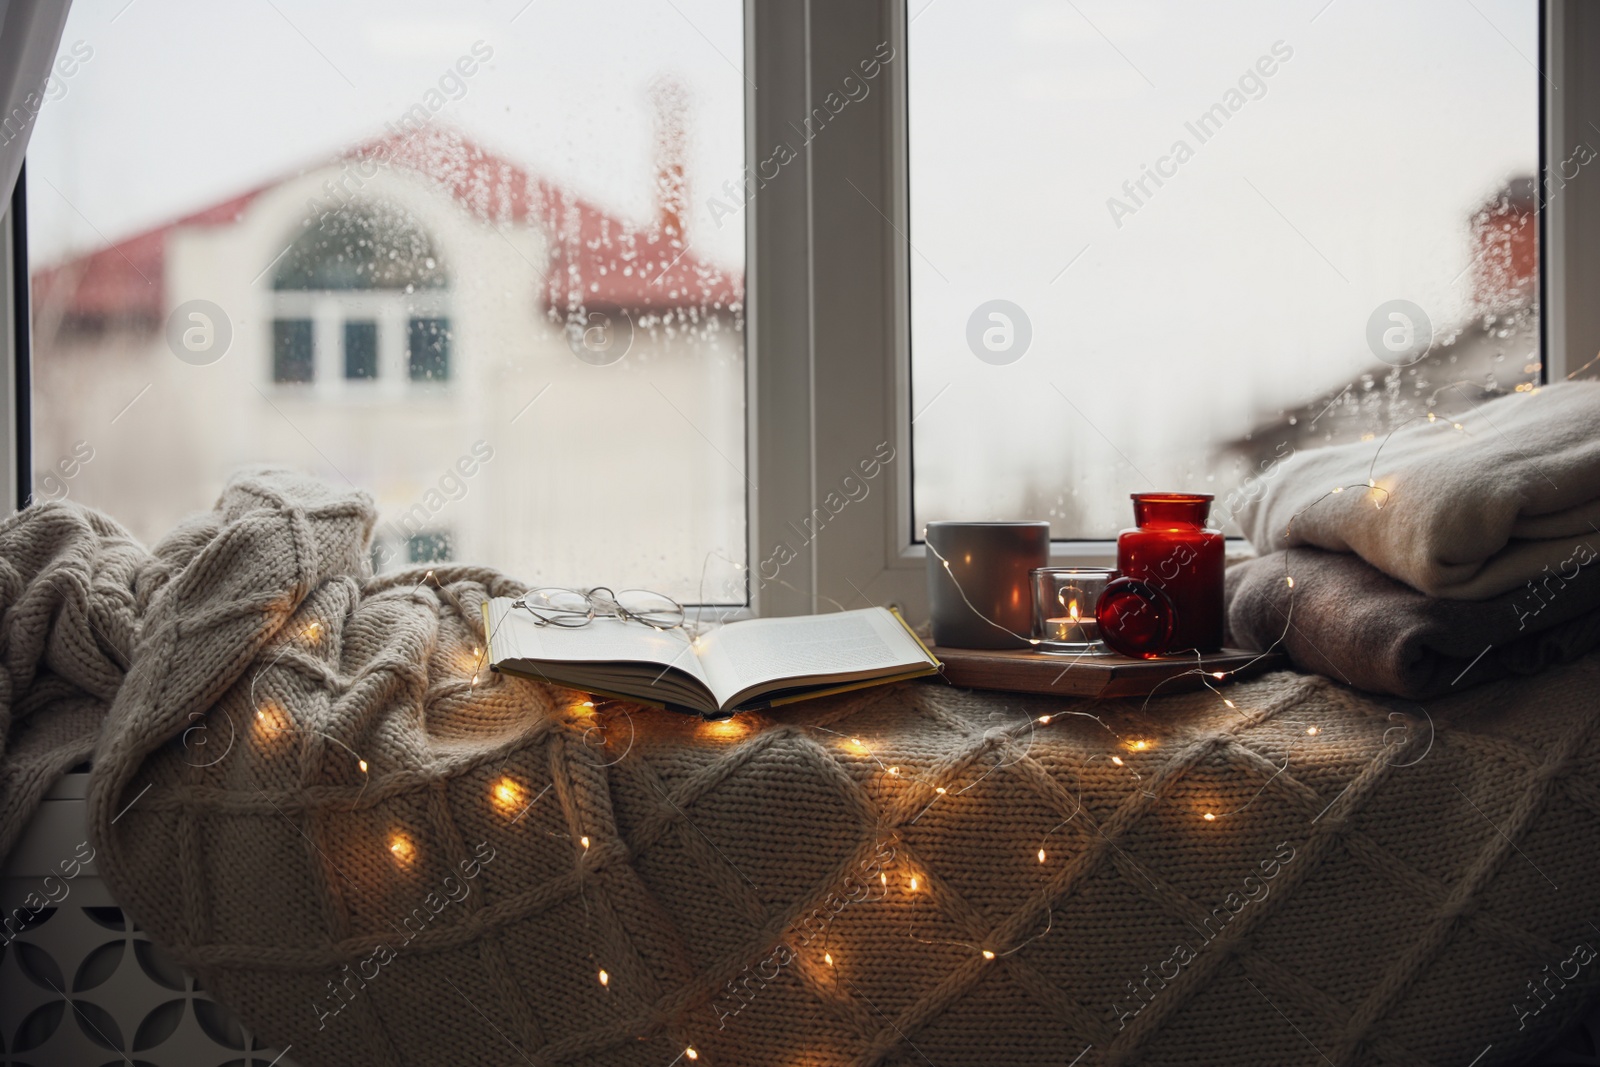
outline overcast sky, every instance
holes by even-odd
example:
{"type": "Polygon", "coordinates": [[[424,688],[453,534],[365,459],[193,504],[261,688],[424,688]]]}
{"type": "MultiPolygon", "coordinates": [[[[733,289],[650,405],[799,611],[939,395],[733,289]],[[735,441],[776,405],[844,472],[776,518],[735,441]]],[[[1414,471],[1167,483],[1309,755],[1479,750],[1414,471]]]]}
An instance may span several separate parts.
{"type": "Polygon", "coordinates": [[[1242,434],[1260,419],[1348,381],[1377,362],[1365,342],[1366,321],[1379,304],[1401,297],[1424,307],[1442,334],[1468,312],[1468,216],[1510,177],[1535,171],[1537,148],[1536,8],[1533,0],[1266,0],[1193,3],[933,0],[911,20],[909,44],[914,383],[920,407],[950,388],[916,423],[918,477],[937,466],[969,472],[933,501],[921,518],[980,515],[1015,483],[991,472],[1037,470],[1044,482],[1072,485],[1089,465],[1116,462],[1118,449],[1164,488],[1203,488],[1209,444],[1242,434]],[[1016,303],[1032,321],[1032,346],[1018,363],[993,367],[974,358],[965,333],[972,309],[993,298],[1016,303]],[[1187,126],[1216,103],[1234,104],[1221,129],[1202,138],[1187,126]],[[1160,163],[1170,176],[1131,197],[1122,186],[1160,163]],[[1183,140],[1193,156],[1161,163],[1183,140]]]}
{"type": "MultiPolygon", "coordinates": [[[[735,0],[653,0],[636,3],[599,3],[582,0],[367,0],[361,3],[300,0],[75,0],[63,41],[64,50],[81,41],[94,52],[42,113],[28,151],[33,183],[30,236],[37,260],[48,261],[215,203],[275,176],[297,173],[372,137],[414,105],[480,40],[494,56],[434,118],[642,224],[651,217],[651,118],[646,86],[660,73],[673,73],[690,87],[693,136],[689,163],[694,185],[711,189],[740,174],[743,138],[742,5],[735,0]]],[[[743,264],[743,229],[730,219],[719,230],[707,220],[695,231],[695,247],[726,266],[743,264]]]]}

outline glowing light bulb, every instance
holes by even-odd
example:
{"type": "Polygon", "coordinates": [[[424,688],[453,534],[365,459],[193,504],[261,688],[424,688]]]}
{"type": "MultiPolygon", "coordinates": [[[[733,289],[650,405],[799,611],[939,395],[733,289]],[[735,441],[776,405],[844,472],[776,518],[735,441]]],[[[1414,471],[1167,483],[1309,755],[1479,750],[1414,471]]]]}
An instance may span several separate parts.
{"type": "Polygon", "coordinates": [[[1343,491],[1343,486],[1335,486],[1330,492],[1337,494],[1343,491]]]}
{"type": "Polygon", "coordinates": [[[302,633],[305,639],[311,642],[316,642],[320,635],[322,625],[318,622],[311,622],[302,633]]]}
{"type": "Polygon", "coordinates": [[[1432,423],[1436,421],[1437,417],[1435,413],[1431,411],[1427,413],[1428,422],[1432,423]]]}
{"type": "Polygon", "coordinates": [[[1235,703],[1229,699],[1224,698],[1224,704],[1231,709],[1236,707],[1235,703]]]}
{"type": "Polygon", "coordinates": [[[1218,680],[1223,680],[1226,676],[1226,672],[1221,671],[1213,672],[1213,677],[1218,680]]]}
{"type": "Polygon", "coordinates": [[[283,739],[291,728],[291,722],[286,711],[277,704],[269,702],[259,707],[256,712],[254,733],[258,742],[264,747],[272,745],[283,739]]]}
{"type": "Polygon", "coordinates": [[[600,984],[604,987],[608,987],[610,978],[608,972],[603,968],[598,971],[598,979],[600,984]]]}
{"type": "Polygon", "coordinates": [[[1206,821],[1215,821],[1216,816],[1210,812],[1205,812],[1202,818],[1206,821]]]}
{"type": "Polygon", "coordinates": [[[1037,855],[1038,860],[1041,864],[1046,862],[1046,851],[1042,848],[1038,850],[1037,855]]]}
{"type": "Polygon", "coordinates": [[[1120,757],[1116,756],[1112,756],[1111,759],[1114,764],[1119,767],[1124,765],[1123,761],[1120,757]]]}
{"type": "Polygon", "coordinates": [[[825,953],[824,956],[825,964],[830,967],[834,966],[834,959],[831,953],[825,953]]]}
{"type": "Polygon", "coordinates": [[[896,766],[889,766],[887,773],[892,776],[898,776],[899,772],[899,768],[896,766]]]}
{"type": "Polygon", "coordinates": [[[1039,717],[1037,721],[1042,725],[1047,725],[1051,720],[1051,716],[1047,714],[1039,717]]]}
{"type": "Polygon", "coordinates": [[[1147,749],[1149,744],[1148,741],[1140,739],[1133,742],[1132,746],[1134,750],[1143,751],[1147,749]]]}
{"type": "Polygon", "coordinates": [[[508,776],[499,778],[494,784],[491,791],[495,805],[503,812],[508,812],[518,809],[521,805],[523,792],[519,784],[508,776]]]}
{"type": "Polygon", "coordinates": [[[472,651],[472,656],[477,657],[481,655],[481,650],[479,646],[473,646],[472,651]]]}
{"type": "Polygon", "coordinates": [[[702,728],[704,732],[714,738],[724,740],[734,739],[743,736],[746,730],[745,725],[736,718],[731,717],[705,723],[702,728]]]}
{"type": "Polygon", "coordinates": [[[478,684],[479,678],[478,674],[474,673],[471,678],[470,686],[474,687],[478,684]]]}
{"type": "Polygon", "coordinates": [[[941,787],[936,787],[935,792],[940,795],[945,795],[947,791],[945,787],[939,786],[941,787]]]}
{"type": "Polygon", "coordinates": [[[691,1046],[685,1048],[685,1056],[691,1060],[697,1060],[699,1056],[698,1051],[691,1046]]]}
{"type": "Polygon", "coordinates": [[[1454,429],[1459,430],[1463,430],[1464,428],[1462,424],[1458,422],[1452,424],[1454,429]]]}
{"type": "Polygon", "coordinates": [[[887,886],[887,876],[885,872],[880,872],[880,884],[887,886]]]}
{"type": "Polygon", "coordinates": [[[393,857],[402,867],[410,866],[416,857],[416,848],[409,838],[403,834],[397,833],[391,836],[388,847],[393,857]]]}
{"type": "Polygon", "coordinates": [[[1305,732],[1309,735],[1317,735],[1319,732],[1319,727],[1313,725],[1307,727],[1305,732]]]}
{"type": "Polygon", "coordinates": [[[985,960],[992,960],[996,958],[995,954],[992,950],[984,949],[981,954],[985,960]]]}
{"type": "Polygon", "coordinates": [[[586,850],[590,848],[591,842],[589,836],[582,836],[580,839],[580,846],[586,850]]]}
{"type": "Polygon", "coordinates": [[[919,888],[919,881],[918,877],[913,875],[909,879],[909,888],[912,892],[916,892],[919,888]]]}
{"type": "Polygon", "coordinates": [[[1293,576],[1286,576],[1286,582],[1288,587],[1292,589],[1295,584],[1293,576]]]}
{"type": "Polygon", "coordinates": [[[362,759],[358,759],[358,768],[363,773],[368,773],[368,764],[366,760],[362,759]]]}

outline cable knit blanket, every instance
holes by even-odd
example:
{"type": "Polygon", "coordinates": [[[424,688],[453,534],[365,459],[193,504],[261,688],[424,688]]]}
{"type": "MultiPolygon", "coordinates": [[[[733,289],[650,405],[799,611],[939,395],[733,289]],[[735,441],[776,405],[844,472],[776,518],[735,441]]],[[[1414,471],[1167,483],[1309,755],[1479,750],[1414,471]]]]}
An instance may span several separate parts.
{"type": "Polygon", "coordinates": [[[1224,689],[1130,704],[998,697],[909,682],[714,725],[477,672],[481,602],[517,586],[489,570],[458,567],[377,579],[359,577],[372,504],[281,472],[255,472],[231,484],[216,509],[147,554],[108,521],[65,504],[38,506],[0,526],[4,608],[4,809],[8,845],[47,776],[94,746],[90,828],[103,873],[119,900],[258,1033],[304,1065],[940,1065],[1514,1064],[1550,1040],[1600,988],[1600,794],[1594,658],[1422,707],[1361,697],[1322,678],[1282,673],[1224,689]]]}

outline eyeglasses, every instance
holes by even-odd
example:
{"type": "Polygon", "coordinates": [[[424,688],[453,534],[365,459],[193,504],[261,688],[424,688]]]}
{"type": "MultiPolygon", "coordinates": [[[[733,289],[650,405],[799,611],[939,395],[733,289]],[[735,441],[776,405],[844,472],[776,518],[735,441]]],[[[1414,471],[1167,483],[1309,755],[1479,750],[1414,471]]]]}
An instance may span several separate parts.
{"type": "Polygon", "coordinates": [[[552,587],[528,590],[513,602],[514,606],[528,611],[540,626],[551,625],[566,628],[584,627],[597,618],[613,618],[640,623],[659,630],[675,629],[685,625],[685,608],[670,597],[646,590],[628,589],[616,592],[607,587],[596,587],[586,590],[552,587]]]}

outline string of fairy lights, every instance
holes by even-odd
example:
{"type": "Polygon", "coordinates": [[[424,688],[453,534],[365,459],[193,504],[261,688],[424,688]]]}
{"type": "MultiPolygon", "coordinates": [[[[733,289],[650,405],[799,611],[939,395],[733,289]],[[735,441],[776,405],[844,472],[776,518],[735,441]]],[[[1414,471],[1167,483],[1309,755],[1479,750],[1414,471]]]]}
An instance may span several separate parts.
{"type": "MultiPolygon", "coordinates": [[[[1133,788],[1155,798],[1145,786],[1144,757],[1161,747],[1156,737],[1124,735],[1099,715],[1080,709],[1033,715],[991,734],[999,757],[968,782],[938,780],[883,758],[859,737],[811,723],[803,728],[837,738],[837,750],[875,764],[886,787],[917,791],[928,798],[904,825],[914,825],[933,808],[967,794],[995,772],[1029,757],[1039,730],[1071,717],[1090,721],[1111,737],[1111,748],[1086,756],[1083,767],[1101,759],[1128,775],[1133,788]]],[[[370,782],[368,759],[331,733],[297,723],[282,703],[256,697],[256,681],[294,649],[313,649],[324,637],[323,623],[314,620],[299,630],[251,680],[249,691],[257,743],[267,748],[289,735],[317,737],[348,753],[363,784],[352,802],[353,811],[370,782]]],[[[1245,663],[1226,669],[1209,669],[1197,651],[1195,667],[1162,681],[1144,698],[1141,714],[1164,686],[1192,676],[1231,711],[1238,705],[1217,687],[1251,668],[1284,644],[1292,628],[1296,585],[1288,547],[1284,552],[1287,605],[1283,632],[1269,647],[1245,663]]],[[[628,723],[628,743],[621,753],[601,765],[612,766],[632,752],[636,732],[628,702],[585,696],[567,701],[567,712],[585,722],[583,744],[598,736],[600,748],[613,748],[609,718],[616,712],[628,723]]],[[[1284,532],[1287,547],[1296,520],[1326,499],[1352,489],[1368,491],[1380,510],[1389,499],[1389,488],[1379,485],[1376,470],[1383,448],[1398,430],[1419,418],[1467,434],[1464,424],[1428,412],[1394,426],[1375,452],[1364,484],[1335,486],[1295,512],[1284,532]]],[[[514,827],[554,788],[554,780],[530,798],[531,787],[503,769],[489,784],[487,800],[492,810],[514,827]]],[[[988,963],[1011,956],[1053,931],[1054,909],[1047,905],[1043,929],[1012,945],[918,936],[907,911],[907,936],[921,944],[958,946],[988,963]]],[[[462,648],[458,661],[469,696],[480,688],[494,634],[462,648]]],[[[1081,777],[1072,811],[1037,839],[1029,857],[1036,868],[1047,869],[1056,851],[1051,840],[1083,812],[1081,777]]],[[[391,829],[385,846],[398,870],[412,870],[421,858],[421,847],[403,828],[391,829]]],[[[1202,810],[1197,819],[1211,825],[1244,812],[1291,766],[1293,746],[1250,799],[1228,811],[1202,810]]],[[[731,717],[699,724],[698,731],[708,742],[741,741],[751,730],[750,722],[731,717]]],[[[478,630],[477,621],[430,569],[412,590],[430,585],[448,598],[471,630],[478,630]]],[[[899,885],[913,897],[933,890],[927,873],[909,864],[899,885]]],[[[930,543],[927,548],[946,570],[966,604],[993,626],[1012,632],[980,611],[961,588],[948,561],[930,543]]],[[[591,952],[596,981],[602,989],[612,993],[615,975],[591,952]]],[[[824,972],[838,973],[842,962],[827,939],[820,953],[824,972]]],[[[1284,720],[1314,741],[1323,731],[1318,723],[1284,720]]],[[[701,1053],[688,1041],[670,1065],[700,1059],[701,1053]]],[[[591,851],[592,837],[581,833],[576,841],[579,858],[591,851]]],[[[890,888],[889,872],[879,871],[880,886],[890,888]]],[[[1016,639],[1038,645],[1035,637],[1013,634],[1016,639]]]]}

